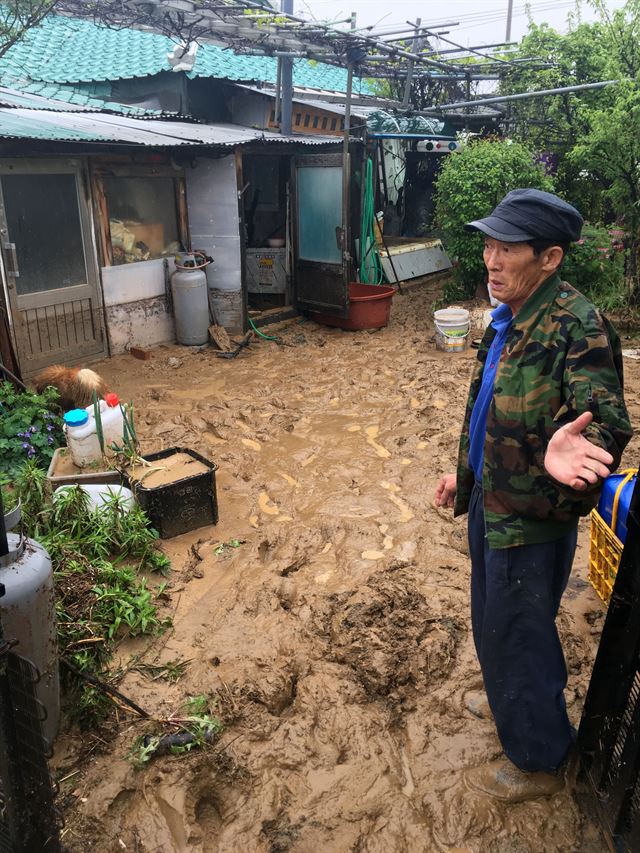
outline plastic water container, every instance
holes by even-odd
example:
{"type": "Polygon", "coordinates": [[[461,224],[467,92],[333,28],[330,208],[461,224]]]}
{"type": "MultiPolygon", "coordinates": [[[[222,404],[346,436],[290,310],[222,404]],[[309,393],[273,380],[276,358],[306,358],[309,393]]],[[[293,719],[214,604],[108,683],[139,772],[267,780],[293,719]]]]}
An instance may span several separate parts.
{"type": "Polygon", "coordinates": [[[637,477],[637,469],[629,469],[609,476],[605,479],[602,490],[597,510],[604,521],[614,532],[620,541],[624,544],[627,533],[627,518],[630,504],[637,477]],[[614,513],[614,506],[616,495],[618,495],[618,504],[614,513]]]}
{"type": "MultiPolygon", "coordinates": [[[[81,468],[85,467],[102,459],[102,454],[96,428],[93,403],[85,409],[74,409],[64,415],[65,430],[67,442],[74,464],[81,468]]],[[[113,442],[122,446],[124,429],[122,413],[117,395],[109,394],[105,400],[100,400],[99,405],[104,439],[105,455],[112,455],[110,448],[113,442]]]]}

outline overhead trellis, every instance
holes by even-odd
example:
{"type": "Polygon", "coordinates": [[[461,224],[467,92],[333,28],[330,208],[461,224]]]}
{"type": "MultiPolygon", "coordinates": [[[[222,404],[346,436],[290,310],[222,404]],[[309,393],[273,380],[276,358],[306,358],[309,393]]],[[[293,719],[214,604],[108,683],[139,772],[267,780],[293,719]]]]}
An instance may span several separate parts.
{"type": "MultiPolygon", "coordinates": [[[[359,76],[377,78],[399,78],[408,75],[442,77],[465,80],[487,73],[487,65],[478,66],[477,50],[469,57],[455,59],[448,50],[446,57],[440,57],[428,41],[438,33],[408,22],[404,37],[386,40],[366,29],[362,30],[334,25],[308,20],[273,9],[269,3],[256,0],[88,0],[60,0],[56,8],[70,15],[92,19],[111,27],[136,27],[159,32],[173,39],[186,50],[195,43],[211,41],[224,44],[238,53],[293,58],[304,58],[342,67],[351,67],[359,76]]],[[[509,60],[483,51],[483,55],[493,68],[502,70],[509,66],[509,60]]]]}

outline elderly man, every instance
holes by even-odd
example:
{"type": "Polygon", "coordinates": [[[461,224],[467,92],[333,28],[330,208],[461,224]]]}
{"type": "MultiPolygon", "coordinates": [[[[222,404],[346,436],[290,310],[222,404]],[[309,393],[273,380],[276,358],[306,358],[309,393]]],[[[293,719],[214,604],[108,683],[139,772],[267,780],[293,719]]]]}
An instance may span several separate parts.
{"type": "Polygon", "coordinates": [[[579,238],[583,219],[575,208],[554,195],[533,189],[521,189],[510,192],[488,217],[467,224],[466,229],[484,234],[484,258],[492,293],[500,301],[481,343],[462,428],[457,473],[441,477],[435,496],[436,506],[454,506],[454,516],[468,512],[468,535],[472,568],[471,587],[472,630],[487,697],[505,757],[465,772],[466,784],[495,798],[513,802],[554,793],[564,785],[562,769],[575,738],[565,709],[566,668],[555,620],[574,557],[578,519],[595,507],[603,479],[616,467],[632,434],[622,392],[622,364],[618,337],[604,316],[558,274],[569,243],[579,238]]]}

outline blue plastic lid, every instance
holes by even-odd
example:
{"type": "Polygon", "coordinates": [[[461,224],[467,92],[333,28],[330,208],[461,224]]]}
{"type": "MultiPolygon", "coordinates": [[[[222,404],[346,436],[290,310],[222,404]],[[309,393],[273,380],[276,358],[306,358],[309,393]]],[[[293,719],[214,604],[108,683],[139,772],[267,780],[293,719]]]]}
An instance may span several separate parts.
{"type": "Polygon", "coordinates": [[[83,409],[74,409],[65,413],[63,417],[65,424],[70,427],[82,426],[88,422],[89,416],[87,412],[83,409]]]}

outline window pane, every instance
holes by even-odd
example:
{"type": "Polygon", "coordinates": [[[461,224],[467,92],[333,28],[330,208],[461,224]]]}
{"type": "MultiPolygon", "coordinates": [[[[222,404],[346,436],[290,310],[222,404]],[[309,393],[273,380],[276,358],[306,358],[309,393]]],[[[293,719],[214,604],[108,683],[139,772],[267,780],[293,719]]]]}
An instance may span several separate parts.
{"type": "Polygon", "coordinates": [[[26,295],[86,283],[87,279],[76,186],[75,174],[36,174],[30,175],[6,175],[2,177],[2,187],[10,242],[15,243],[19,275],[15,282],[17,295],[26,295]]]}
{"type": "Polygon", "coordinates": [[[104,180],[110,222],[111,240],[114,264],[128,263],[171,255],[179,251],[177,216],[173,179],[158,177],[109,177],[104,180]]]}
{"type": "Polygon", "coordinates": [[[337,244],[336,229],[342,226],[342,167],[298,167],[298,252],[299,258],[312,261],[332,263],[341,263],[341,251],[337,244]]]}

